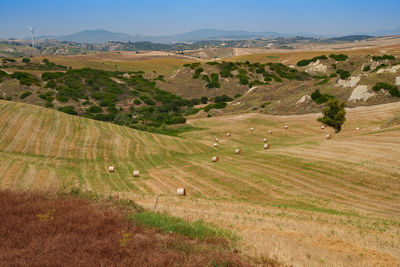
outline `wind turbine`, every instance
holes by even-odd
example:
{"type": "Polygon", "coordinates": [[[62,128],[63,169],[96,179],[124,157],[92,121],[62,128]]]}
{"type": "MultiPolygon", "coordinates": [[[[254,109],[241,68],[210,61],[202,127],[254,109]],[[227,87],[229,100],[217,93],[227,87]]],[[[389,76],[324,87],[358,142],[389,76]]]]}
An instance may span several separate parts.
{"type": "Polygon", "coordinates": [[[32,46],[33,49],[34,47],[34,30],[36,29],[29,26],[27,26],[28,28],[31,32],[32,46]]]}

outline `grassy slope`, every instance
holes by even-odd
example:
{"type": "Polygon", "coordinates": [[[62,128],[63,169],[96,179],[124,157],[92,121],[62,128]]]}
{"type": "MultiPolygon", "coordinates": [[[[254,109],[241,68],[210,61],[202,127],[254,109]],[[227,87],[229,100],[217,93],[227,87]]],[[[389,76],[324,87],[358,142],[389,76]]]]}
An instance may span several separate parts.
{"type": "Polygon", "coordinates": [[[203,145],[179,139],[142,132],[108,123],[104,123],[72,116],[46,109],[18,103],[1,101],[0,107],[1,111],[0,126],[1,130],[0,147],[2,177],[1,182],[2,187],[27,187],[51,185],[66,183],[77,183],[91,189],[108,192],[113,191],[121,191],[150,193],[154,191],[146,185],[147,174],[152,168],[165,166],[164,159],[177,155],[203,152],[210,149],[203,145]],[[134,169],[140,170],[142,174],[141,178],[133,183],[132,174],[134,169]],[[118,171],[112,174],[107,173],[108,165],[114,165],[118,171]]]}
{"type": "Polygon", "coordinates": [[[271,256],[296,265],[318,264],[322,261],[329,264],[400,264],[400,223],[398,216],[400,209],[399,161],[398,157],[400,132],[398,126],[382,130],[377,127],[397,113],[400,106],[396,103],[380,106],[350,110],[342,133],[327,141],[323,137],[330,129],[321,130],[316,120],[317,114],[297,116],[269,116],[258,114],[237,115],[190,121],[192,125],[209,129],[204,131],[183,133],[185,139],[181,139],[141,132],[111,124],[84,119],[30,105],[0,101],[0,185],[4,188],[31,188],[37,186],[59,185],[64,182],[76,183],[101,192],[118,194],[124,197],[131,198],[148,207],[153,209],[156,194],[162,194],[158,204],[158,209],[189,220],[203,220],[234,229],[243,237],[243,249],[260,259],[271,256]],[[190,195],[186,198],[175,198],[177,187],[185,187],[190,195]],[[263,137],[268,137],[272,148],[268,151],[263,150],[263,137]],[[139,169],[142,175],[138,178],[132,178],[133,169],[139,169]],[[210,159],[215,155],[222,157],[220,163],[212,163],[210,159]],[[109,165],[116,165],[116,172],[111,174],[106,171],[109,165]],[[212,147],[214,136],[221,140],[218,148],[212,147]],[[242,148],[244,152],[240,156],[233,153],[235,148],[242,148]],[[229,139],[224,136],[227,130],[233,134],[229,139]],[[269,129],[275,130],[271,136],[266,134],[269,129]],[[285,124],[290,125],[288,130],[282,129],[285,124]],[[254,132],[249,131],[250,126],[256,128],[254,132]],[[356,131],[357,125],[362,130],[356,131]]]}

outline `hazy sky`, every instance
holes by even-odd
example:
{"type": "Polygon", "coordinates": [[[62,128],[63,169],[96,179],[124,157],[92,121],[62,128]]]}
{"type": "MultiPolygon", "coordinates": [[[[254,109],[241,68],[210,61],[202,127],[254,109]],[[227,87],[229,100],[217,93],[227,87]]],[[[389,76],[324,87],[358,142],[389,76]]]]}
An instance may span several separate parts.
{"type": "Polygon", "coordinates": [[[0,38],[17,37],[26,37],[30,35],[26,25],[31,25],[36,28],[36,35],[61,35],[73,33],[86,29],[101,29],[132,34],[154,35],[183,33],[188,31],[205,28],[211,28],[233,30],[266,31],[273,31],[289,33],[306,32],[321,34],[348,34],[358,32],[371,32],[383,29],[392,29],[400,27],[400,0],[139,0],[78,0],[0,0],[0,38]]]}

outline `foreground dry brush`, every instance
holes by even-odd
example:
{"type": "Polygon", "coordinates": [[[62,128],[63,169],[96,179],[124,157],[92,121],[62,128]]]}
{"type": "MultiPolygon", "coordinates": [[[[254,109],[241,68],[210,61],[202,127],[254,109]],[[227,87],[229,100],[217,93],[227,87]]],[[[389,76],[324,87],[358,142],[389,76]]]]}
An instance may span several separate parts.
{"type": "Polygon", "coordinates": [[[126,212],[114,205],[69,197],[64,197],[34,192],[0,191],[0,261],[2,266],[148,266],[246,266],[242,258],[229,250],[226,242],[222,240],[210,240],[204,241],[186,238],[175,234],[164,234],[160,232],[135,225],[124,217],[126,212]]]}

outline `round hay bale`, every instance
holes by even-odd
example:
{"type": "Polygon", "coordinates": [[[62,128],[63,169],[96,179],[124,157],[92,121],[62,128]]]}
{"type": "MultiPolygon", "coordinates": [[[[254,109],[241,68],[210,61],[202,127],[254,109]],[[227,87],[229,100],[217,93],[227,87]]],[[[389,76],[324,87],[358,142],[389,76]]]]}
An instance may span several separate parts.
{"type": "Polygon", "coordinates": [[[236,149],[235,152],[235,154],[241,154],[242,150],[240,149],[236,149]]]}
{"type": "Polygon", "coordinates": [[[267,138],[264,138],[263,141],[266,142],[268,141],[267,138]]]}
{"type": "Polygon", "coordinates": [[[213,158],[212,156],[212,162],[218,162],[219,161],[219,157],[218,156],[214,156],[213,158]]]}
{"type": "Polygon", "coordinates": [[[214,147],[218,147],[218,143],[214,143],[213,145],[214,147]]]}
{"type": "Polygon", "coordinates": [[[268,144],[264,144],[264,149],[269,149],[270,147],[270,145],[268,144]]]}
{"type": "Polygon", "coordinates": [[[271,130],[270,129],[268,133],[271,134],[274,132],[271,130]]]}
{"type": "Polygon", "coordinates": [[[284,129],[288,129],[288,125],[283,126],[286,128],[284,129]]]}
{"type": "Polygon", "coordinates": [[[228,137],[230,137],[231,134],[229,132],[225,135],[228,137]]]}
{"type": "Polygon", "coordinates": [[[250,131],[254,131],[254,128],[250,128],[250,131]]]}
{"type": "Polygon", "coordinates": [[[114,166],[109,166],[108,169],[109,172],[114,172],[115,170],[114,166]]]}
{"type": "Polygon", "coordinates": [[[322,124],[321,129],[325,129],[325,126],[323,125],[322,124]]]}
{"type": "Polygon", "coordinates": [[[178,188],[177,191],[177,195],[182,196],[186,196],[186,189],[184,188],[178,188]]]}
{"type": "Polygon", "coordinates": [[[326,137],[326,139],[331,139],[332,138],[332,134],[327,134],[326,137]]]}
{"type": "Polygon", "coordinates": [[[140,174],[139,170],[134,170],[133,173],[134,178],[135,177],[139,177],[140,175],[140,174]]]}
{"type": "Polygon", "coordinates": [[[356,129],[357,131],[361,129],[359,128],[358,126],[356,129]]]}

